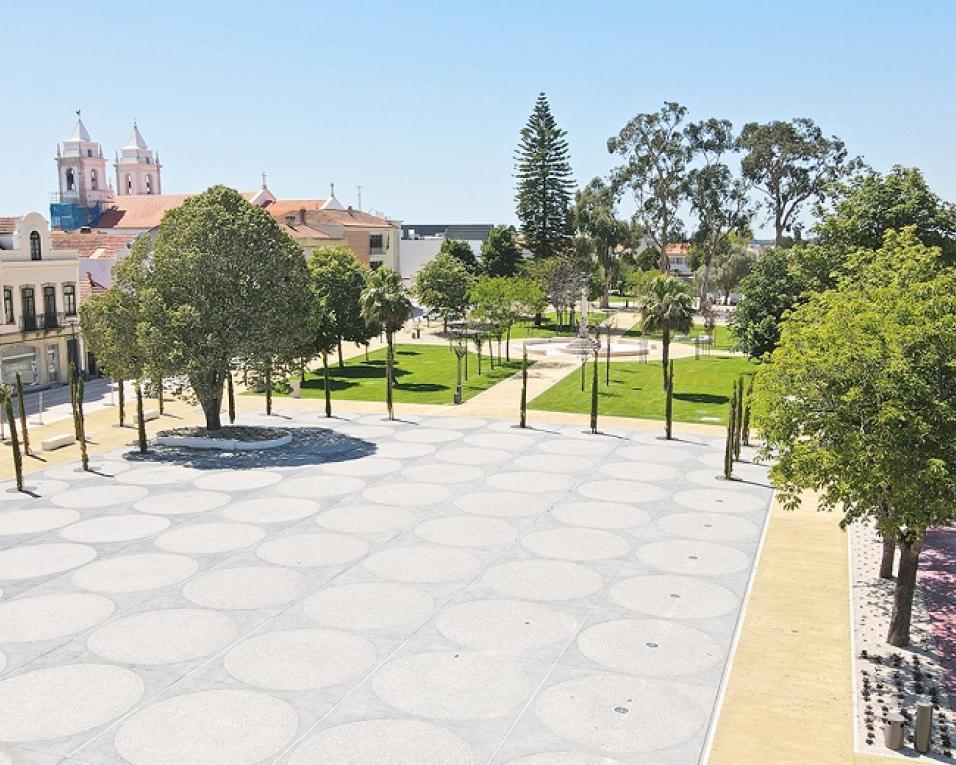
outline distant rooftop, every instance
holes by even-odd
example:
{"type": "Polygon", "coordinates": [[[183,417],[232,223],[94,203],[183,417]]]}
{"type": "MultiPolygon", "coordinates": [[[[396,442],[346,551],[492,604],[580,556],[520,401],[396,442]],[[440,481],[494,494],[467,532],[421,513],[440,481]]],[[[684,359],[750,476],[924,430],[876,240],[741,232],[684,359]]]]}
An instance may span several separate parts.
{"type": "Polygon", "coordinates": [[[488,236],[493,225],[489,224],[402,224],[402,239],[441,237],[452,239],[475,241],[484,241],[488,236]]]}

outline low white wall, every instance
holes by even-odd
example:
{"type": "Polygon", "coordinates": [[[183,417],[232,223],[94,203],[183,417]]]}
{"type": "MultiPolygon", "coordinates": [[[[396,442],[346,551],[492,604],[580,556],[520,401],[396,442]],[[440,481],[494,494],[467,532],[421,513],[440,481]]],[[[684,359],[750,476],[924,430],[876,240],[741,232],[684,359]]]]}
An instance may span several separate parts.
{"type": "MultiPolygon", "coordinates": [[[[406,284],[411,284],[419,270],[437,255],[444,240],[440,238],[431,238],[427,239],[401,239],[399,264],[401,277],[406,284]]],[[[467,242],[477,258],[480,252],[481,241],[473,240],[467,242]]]]}

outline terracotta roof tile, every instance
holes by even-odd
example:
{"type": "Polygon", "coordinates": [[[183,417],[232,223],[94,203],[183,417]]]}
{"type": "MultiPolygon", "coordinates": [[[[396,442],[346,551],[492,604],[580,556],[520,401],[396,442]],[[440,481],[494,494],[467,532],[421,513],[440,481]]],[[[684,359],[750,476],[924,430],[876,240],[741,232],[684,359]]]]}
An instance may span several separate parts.
{"type": "Polygon", "coordinates": [[[0,217],[0,234],[11,234],[15,232],[17,219],[16,217],[0,217]]]}
{"type": "Polygon", "coordinates": [[[319,210],[316,214],[316,220],[321,223],[331,223],[346,226],[369,228],[389,228],[393,227],[387,220],[358,210],[328,210],[319,210]]]}
{"type": "Polygon", "coordinates": [[[118,233],[107,233],[95,230],[80,230],[69,232],[54,230],[52,234],[53,247],[58,250],[76,250],[80,259],[117,258],[128,252],[135,238],[131,235],[118,233]]]}
{"type": "Polygon", "coordinates": [[[81,303],[93,294],[106,291],[106,287],[93,279],[92,275],[87,271],[79,281],[79,298],[81,303]]]}

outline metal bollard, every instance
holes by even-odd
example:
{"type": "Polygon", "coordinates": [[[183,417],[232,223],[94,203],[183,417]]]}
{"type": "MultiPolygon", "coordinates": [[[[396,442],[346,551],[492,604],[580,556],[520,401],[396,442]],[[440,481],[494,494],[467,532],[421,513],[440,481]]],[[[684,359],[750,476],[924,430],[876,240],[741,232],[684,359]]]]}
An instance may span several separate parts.
{"type": "Polygon", "coordinates": [[[904,718],[899,714],[894,713],[888,715],[886,724],[884,728],[884,738],[886,747],[891,750],[900,750],[903,746],[903,726],[904,718]]]}
{"type": "Polygon", "coordinates": [[[932,731],[932,706],[930,702],[926,701],[921,701],[916,704],[915,739],[915,747],[918,752],[925,753],[929,751],[932,731]]]}

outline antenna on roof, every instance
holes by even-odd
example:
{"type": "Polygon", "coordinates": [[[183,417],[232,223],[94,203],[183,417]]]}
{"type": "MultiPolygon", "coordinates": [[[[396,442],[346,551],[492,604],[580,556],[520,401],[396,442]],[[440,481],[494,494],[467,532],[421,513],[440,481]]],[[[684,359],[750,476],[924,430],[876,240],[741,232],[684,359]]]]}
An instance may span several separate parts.
{"type": "Polygon", "coordinates": [[[357,208],[360,212],[362,209],[362,185],[357,185],[357,208]]]}
{"type": "Polygon", "coordinates": [[[267,188],[266,181],[266,177],[267,177],[265,172],[262,172],[261,176],[262,178],[262,188],[265,189],[267,188]]]}
{"type": "Polygon", "coordinates": [[[335,196],[334,187],[334,182],[333,182],[331,183],[330,184],[330,197],[334,197],[335,196]]]}

